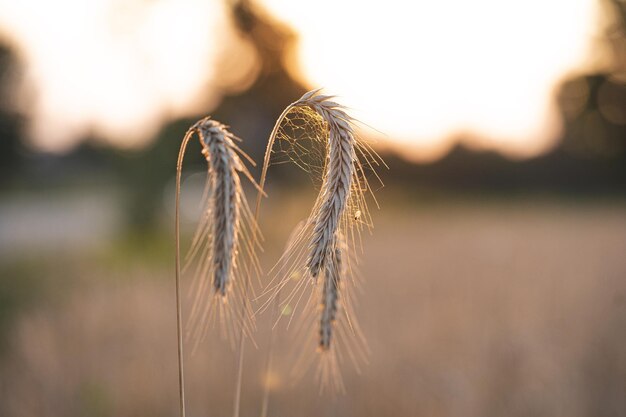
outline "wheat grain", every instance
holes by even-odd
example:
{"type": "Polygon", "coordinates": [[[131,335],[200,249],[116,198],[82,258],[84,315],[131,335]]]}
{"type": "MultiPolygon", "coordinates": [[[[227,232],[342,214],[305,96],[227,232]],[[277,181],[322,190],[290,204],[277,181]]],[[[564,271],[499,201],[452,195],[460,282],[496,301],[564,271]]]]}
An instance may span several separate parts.
{"type": "Polygon", "coordinates": [[[333,326],[335,321],[338,307],[339,289],[339,285],[342,274],[341,249],[335,244],[334,255],[326,263],[324,281],[322,293],[320,326],[319,333],[319,349],[326,350],[330,349],[333,330],[333,326]]]}

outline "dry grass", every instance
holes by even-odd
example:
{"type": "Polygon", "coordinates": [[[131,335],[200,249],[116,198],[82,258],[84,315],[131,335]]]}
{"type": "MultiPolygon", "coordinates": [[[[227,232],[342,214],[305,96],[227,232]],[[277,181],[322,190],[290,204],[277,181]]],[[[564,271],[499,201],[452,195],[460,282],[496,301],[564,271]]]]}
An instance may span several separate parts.
{"type": "MultiPolygon", "coordinates": [[[[556,416],[579,417],[594,415],[617,417],[625,415],[626,339],[623,330],[626,323],[626,207],[609,202],[580,204],[525,201],[497,204],[455,202],[416,208],[385,196],[385,209],[376,214],[376,236],[365,236],[367,251],[360,269],[366,284],[359,300],[359,316],[371,349],[370,362],[361,375],[345,374],[347,394],[321,402],[313,379],[306,378],[293,387],[288,376],[293,342],[291,333],[276,332],[274,370],[270,378],[273,389],[271,415],[412,416],[556,416]]],[[[72,259],[63,262],[64,269],[52,266],[44,272],[52,281],[74,276],[83,282],[57,300],[40,302],[18,316],[9,335],[10,344],[0,362],[0,415],[9,417],[50,416],[163,416],[176,414],[175,364],[162,359],[175,356],[173,303],[169,267],[147,264],[109,266],[72,259]]],[[[188,402],[196,415],[229,415],[236,356],[219,338],[207,338],[188,360],[188,402]]],[[[264,315],[258,319],[256,339],[261,349],[248,351],[241,415],[258,414],[265,359],[272,320],[264,315]]],[[[267,242],[285,241],[291,227],[308,208],[301,194],[280,199],[276,195],[268,202],[265,228],[275,234],[267,242]]],[[[266,247],[268,261],[281,253],[280,245],[266,247]]]]}

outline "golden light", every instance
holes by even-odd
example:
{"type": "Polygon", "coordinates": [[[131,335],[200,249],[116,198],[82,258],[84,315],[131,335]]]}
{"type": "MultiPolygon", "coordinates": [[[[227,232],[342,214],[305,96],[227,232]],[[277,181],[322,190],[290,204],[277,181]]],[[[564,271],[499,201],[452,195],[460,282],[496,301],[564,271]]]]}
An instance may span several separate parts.
{"type": "Polygon", "coordinates": [[[221,1],[189,0],[162,0],[151,2],[140,0],[63,0],[51,2],[32,0],[0,2],[0,25],[4,36],[17,45],[27,69],[26,82],[34,88],[34,98],[23,105],[32,118],[31,135],[36,144],[44,149],[61,150],[74,144],[81,136],[92,132],[121,146],[137,146],[155,134],[165,119],[194,113],[201,109],[217,105],[223,89],[245,86],[255,63],[252,48],[237,38],[221,1]],[[238,65],[229,65],[228,85],[220,84],[216,72],[220,64],[228,59],[226,48],[237,46],[238,65]]]}
{"type": "Polygon", "coordinates": [[[598,15],[594,0],[529,0],[521,2],[490,0],[415,1],[389,0],[376,2],[319,0],[304,7],[302,3],[288,0],[266,0],[269,11],[299,30],[300,40],[297,50],[293,51],[294,74],[314,86],[323,86],[354,108],[360,119],[385,134],[386,138],[401,144],[404,152],[417,159],[433,159],[445,152],[457,138],[465,136],[473,146],[496,149],[515,156],[533,155],[547,149],[559,135],[561,126],[554,95],[556,86],[566,74],[584,69],[598,15]]]}
{"type": "MultiPolygon", "coordinates": [[[[291,0],[259,0],[270,12],[299,32],[299,44],[290,54],[291,73],[311,87],[323,86],[351,108],[359,120],[381,132],[386,140],[412,159],[432,159],[442,155],[460,137],[473,147],[495,149],[516,157],[533,155],[548,149],[559,135],[562,125],[555,98],[556,89],[565,76],[587,69],[592,36],[597,33],[599,9],[595,0],[533,0],[510,2],[493,0],[407,1],[335,1],[298,2],[291,0]]],[[[239,38],[225,10],[227,2],[216,0],[61,0],[53,2],[0,0],[0,26],[3,36],[17,45],[28,70],[27,79],[34,91],[34,98],[24,104],[33,121],[31,136],[41,147],[58,150],[72,145],[79,138],[91,132],[125,146],[134,146],[151,137],[166,120],[215,108],[224,92],[247,87],[257,71],[255,53],[249,44],[239,38]]]]}

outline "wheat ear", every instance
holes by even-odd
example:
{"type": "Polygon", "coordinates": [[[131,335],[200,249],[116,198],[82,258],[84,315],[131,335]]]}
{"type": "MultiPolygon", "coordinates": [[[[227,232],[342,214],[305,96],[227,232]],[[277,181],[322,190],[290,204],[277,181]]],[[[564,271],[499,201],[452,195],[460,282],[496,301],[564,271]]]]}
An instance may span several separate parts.
{"type": "Polygon", "coordinates": [[[313,96],[301,99],[308,106],[321,115],[328,124],[329,139],[328,144],[327,172],[318,199],[321,203],[314,219],[313,235],[310,246],[310,254],[306,265],[315,280],[321,269],[325,267],[329,253],[333,250],[332,245],[336,238],[340,220],[343,216],[350,193],[355,167],[353,163],[354,157],[354,133],[350,124],[350,118],[339,105],[331,101],[325,96],[313,96]]]}
{"type": "Polygon", "coordinates": [[[321,304],[321,313],[319,335],[319,349],[326,350],[330,349],[334,323],[336,318],[338,306],[339,292],[339,286],[342,275],[342,271],[341,248],[334,244],[334,257],[331,257],[326,263],[321,304]]]}
{"type": "MultiPolygon", "coordinates": [[[[322,384],[329,382],[325,375],[331,375],[342,386],[336,367],[338,359],[337,346],[337,331],[346,331],[364,343],[356,322],[349,317],[351,310],[349,293],[353,283],[353,264],[355,247],[360,245],[360,232],[365,228],[371,228],[371,221],[365,200],[365,192],[372,192],[364,172],[371,170],[382,161],[368,145],[358,139],[353,128],[354,121],[347,113],[344,107],[333,101],[331,96],[319,94],[319,90],[312,90],[285,109],[276,122],[268,143],[260,183],[260,187],[264,186],[275,142],[286,142],[290,148],[284,153],[300,167],[312,174],[321,174],[322,181],[318,195],[310,214],[304,225],[290,244],[273,270],[274,275],[265,292],[269,297],[260,309],[266,308],[288,284],[295,282],[294,286],[281,301],[281,306],[303,311],[302,317],[308,313],[317,317],[316,322],[317,348],[328,359],[323,359],[322,384]],[[321,151],[307,150],[286,129],[286,125],[291,126],[291,130],[312,128],[311,146],[321,147],[321,151]],[[318,171],[302,157],[303,153],[309,155],[322,155],[322,165],[318,171]],[[304,282],[312,282],[314,290],[308,298],[303,297],[306,287],[304,282]]],[[[358,343],[347,342],[348,355],[355,360],[354,348],[358,343]]],[[[257,200],[257,210],[261,200],[260,193],[257,200]]]]}
{"type": "Polygon", "coordinates": [[[197,344],[205,335],[209,325],[217,319],[225,335],[234,343],[236,327],[241,327],[249,334],[253,326],[252,314],[247,298],[248,284],[252,275],[259,275],[258,261],[255,254],[260,235],[244,194],[240,176],[246,177],[252,184],[257,186],[241,158],[250,159],[236,144],[239,139],[229,132],[225,125],[207,117],[192,125],[185,137],[186,141],[194,134],[198,135],[208,167],[204,201],[205,207],[187,257],[187,267],[196,266],[191,290],[195,298],[190,315],[188,336],[195,339],[197,344]]]}
{"type": "Polygon", "coordinates": [[[184,394],[182,320],[180,296],[180,228],[179,224],[180,182],[183,156],[189,140],[194,134],[198,135],[208,167],[205,197],[206,208],[202,216],[187,258],[187,267],[196,262],[195,277],[191,287],[195,297],[191,313],[189,336],[196,338],[196,345],[205,336],[207,328],[216,317],[234,346],[235,328],[239,327],[238,366],[234,400],[234,416],[238,416],[239,410],[243,365],[244,337],[249,335],[253,326],[253,316],[248,300],[251,275],[261,275],[255,252],[261,237],[242,189],[240,176],[246,177],[254,186],[259,188],[241,158],[247,159],[254,166],[254,162],[235,144],[241,140],[228,131],[225,125],[206,117],[193,124],[187,132],[182,143],[177,166],[176,199],[176,278],[177,320],[181,417],[184,417],[184,394]]]}

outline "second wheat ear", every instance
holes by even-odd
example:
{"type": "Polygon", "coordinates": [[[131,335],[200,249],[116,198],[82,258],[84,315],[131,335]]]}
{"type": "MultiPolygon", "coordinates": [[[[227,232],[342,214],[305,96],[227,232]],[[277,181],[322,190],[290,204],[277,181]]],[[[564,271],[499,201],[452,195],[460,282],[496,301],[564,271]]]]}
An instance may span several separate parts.
{"type": "MultiPolygon", "coordinates": [[[[319,191],[311,212],[273,270],[273,277],[265,292],[267,296],[263,309],[284,290],[286,295],[281,295],[280,312],[291,312],[290,323],[296,315],[301,317],[299,333],[307,334],[303,351],[317,350],[322,358],[318,372],[322,386],[331,385],[342,390],[343,386],[337,366],[340,357],[350,357],[357,367],[365,355],[364,339],[352,311],[352,292],[355,282],[355,249],[361,246],[360,233],[373,225],[366,203],[366,194],[371,193],[367,172],[376,173],[374,168],[384,163],[369,146],[358,138],[353,128],[354,119],[347,114],[345,107],[333,101],[333,97],[319,94],[319,90],[312,90],[285,109],[277,121],[268,142],[260,183],[263,188],[272,157],[281,153],[298,166],[311,174],[319,185],[319,191]],[[313,288],[308,297],[304,297],[307,288],[313,288]],[[306,148],[304,136],[311,147],[306,148]],[[312,161],[317,156],[318,162],[312,161]]],[[[257,211],[261,200],[260,193],[257,202],[257,211]]]]}

